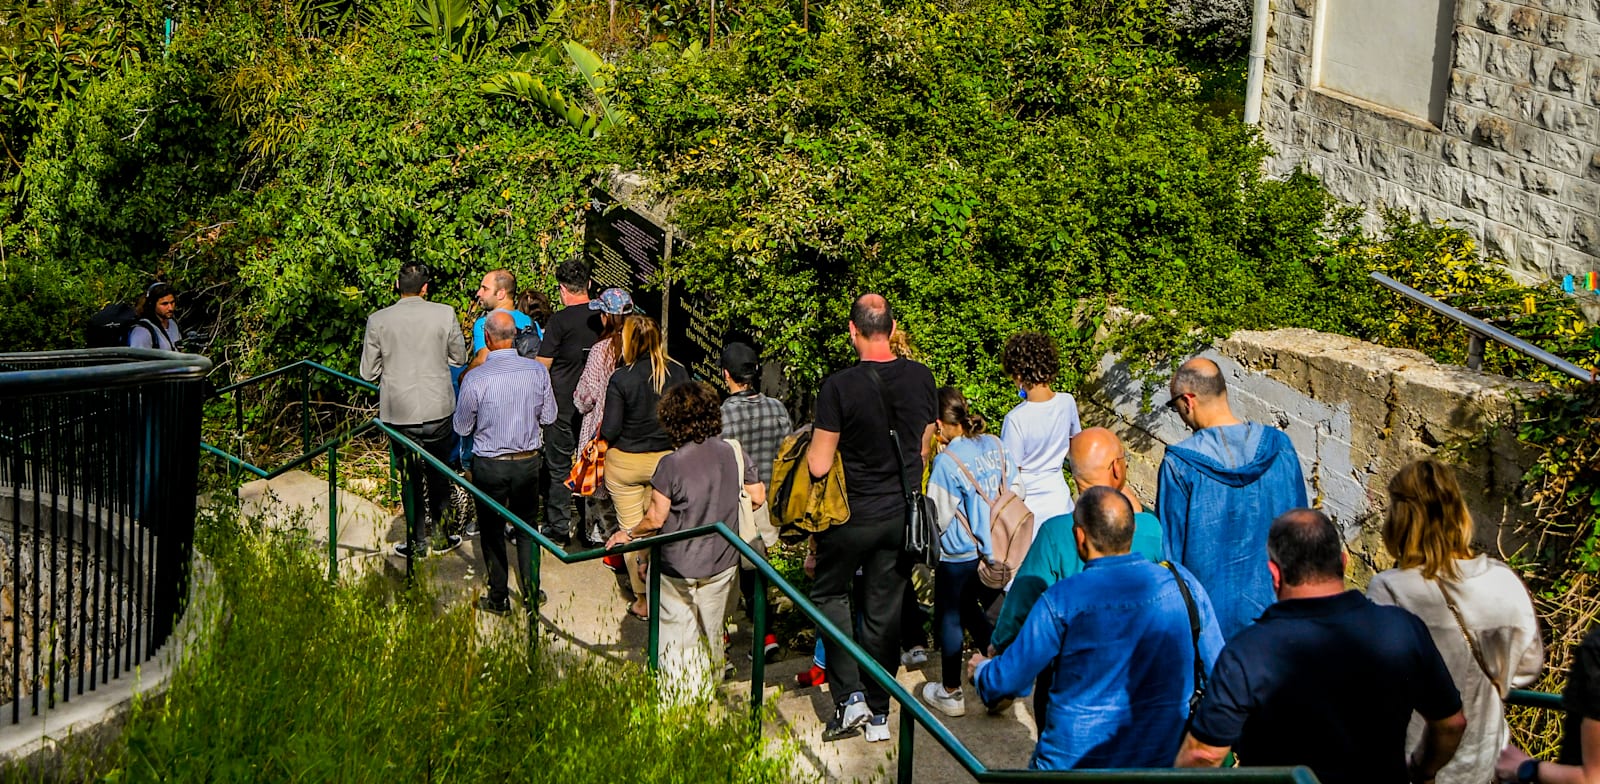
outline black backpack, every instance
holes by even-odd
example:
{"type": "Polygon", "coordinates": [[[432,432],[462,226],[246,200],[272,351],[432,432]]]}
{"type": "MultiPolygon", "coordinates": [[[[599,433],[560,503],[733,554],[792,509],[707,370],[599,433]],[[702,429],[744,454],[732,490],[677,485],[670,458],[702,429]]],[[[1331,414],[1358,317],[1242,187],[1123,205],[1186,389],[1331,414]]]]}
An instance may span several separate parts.
{"type": "Polygon", "coordinates": [[[89,318],[86,330],[86,340],[88,348],[115,347],[127,347],[129,332],[136,326],[142,326],[151,332],[152,345],[160,345],[153,325],[141,319],[132,306],[121,302],[112,302],[89,318]]]}
{"type": "Polygon", "coordinates": [[[513,345],[520,357],[537,358],[541,344],[543,331],[541,327],[536,321],[529,326],[518,329],[513,341],[513,345]]]}

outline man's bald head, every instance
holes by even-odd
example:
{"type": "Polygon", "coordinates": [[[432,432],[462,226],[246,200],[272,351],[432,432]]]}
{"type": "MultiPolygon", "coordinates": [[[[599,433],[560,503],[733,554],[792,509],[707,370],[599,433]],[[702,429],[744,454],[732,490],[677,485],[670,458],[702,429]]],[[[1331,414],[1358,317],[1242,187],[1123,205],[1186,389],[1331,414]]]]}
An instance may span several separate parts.
{"type": "Polygon", "coordinates": [[[1122,444],[1114,432],[1101,426],[1083,430],[1071,439],[1069,455],[1073,477],[1079,487],[1091,487],[1096,485],[1121,486],[1113,477],[1112,465],[1126,456],[1122,444]]]}
{"type": "Polygon", "coordinates": [[[487,316],[485,324],[485,342],[492,349],[510,347],[518,330],[510,313],[503,311],[494,311],[487,316]]]}
{"type": "Polygon", "coordinates": [[[1130,552],[1135,525],[1134,511],[1128,499],[1116,488],[1105,486],[1096,486],[1088,489],[1078,498],[1073,514],[1075,527],[1079,529],[1092,547],[1102,555],[1118,555],[1130,552]]]}
{"type": "Polygon", "coordinates": [[[887,339],[894,330],[894,315],[891,307],[882,295],[875,293],[867,293],[857,297],[852,306],[850,320],[859,335],[865,338],[880,338],[887,339]]]}
{"type": "Polygon", "coordinates": [[[1192,394],[1202,401],[1206,401],[1227,395],[1225,380],[1218,365],[1213,361],[1204,357],[1194,357],[1182,363],[1171,379],[1170,390],[1173,396],[1192,394]]]}

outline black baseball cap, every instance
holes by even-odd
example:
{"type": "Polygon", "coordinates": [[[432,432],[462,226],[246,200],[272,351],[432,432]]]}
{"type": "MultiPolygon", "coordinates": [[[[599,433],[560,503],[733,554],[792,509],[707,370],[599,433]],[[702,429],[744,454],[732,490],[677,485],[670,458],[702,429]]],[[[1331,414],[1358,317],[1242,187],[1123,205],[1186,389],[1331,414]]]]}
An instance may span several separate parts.
{"type": "Polygon", "coordinates": [[[758,373],[759,365],[759,356],[755,350],[747,344],[740,342],[735,342],[726,345],[722,351],[720,359],[720,367],[739,379],[753,377],[758,373]]]}

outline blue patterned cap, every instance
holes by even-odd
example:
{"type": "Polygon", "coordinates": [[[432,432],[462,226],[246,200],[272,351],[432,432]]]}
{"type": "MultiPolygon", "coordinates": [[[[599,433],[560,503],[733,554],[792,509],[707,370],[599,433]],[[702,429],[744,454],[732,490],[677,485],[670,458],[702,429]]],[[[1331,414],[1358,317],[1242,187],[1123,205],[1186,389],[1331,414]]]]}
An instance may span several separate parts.
{"type": "Polygon", "coordinates": [[[623,315],[635,312],[635,308],[631,296],[626,290],[614,287],[605,290],[596,298],[589,301],[588,306],[590,310],[598,310],[606,314],[623,315]]]}

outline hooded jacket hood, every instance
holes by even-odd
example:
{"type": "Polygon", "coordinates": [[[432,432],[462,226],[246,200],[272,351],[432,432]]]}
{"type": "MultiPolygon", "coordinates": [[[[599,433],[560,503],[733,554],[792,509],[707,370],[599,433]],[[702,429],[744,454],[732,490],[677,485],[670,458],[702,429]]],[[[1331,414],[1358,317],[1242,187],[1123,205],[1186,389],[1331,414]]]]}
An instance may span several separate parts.
{"type": "Polygon", "coordinates": [[[1286,448],[1293,449],[1283,431],[1254,422],[1205,428],[1178,444],[1168,447],[1165,454],[1227,486],[1240,487],[1254,483],[1270,468],[1278,453],[1286,448]]]}

